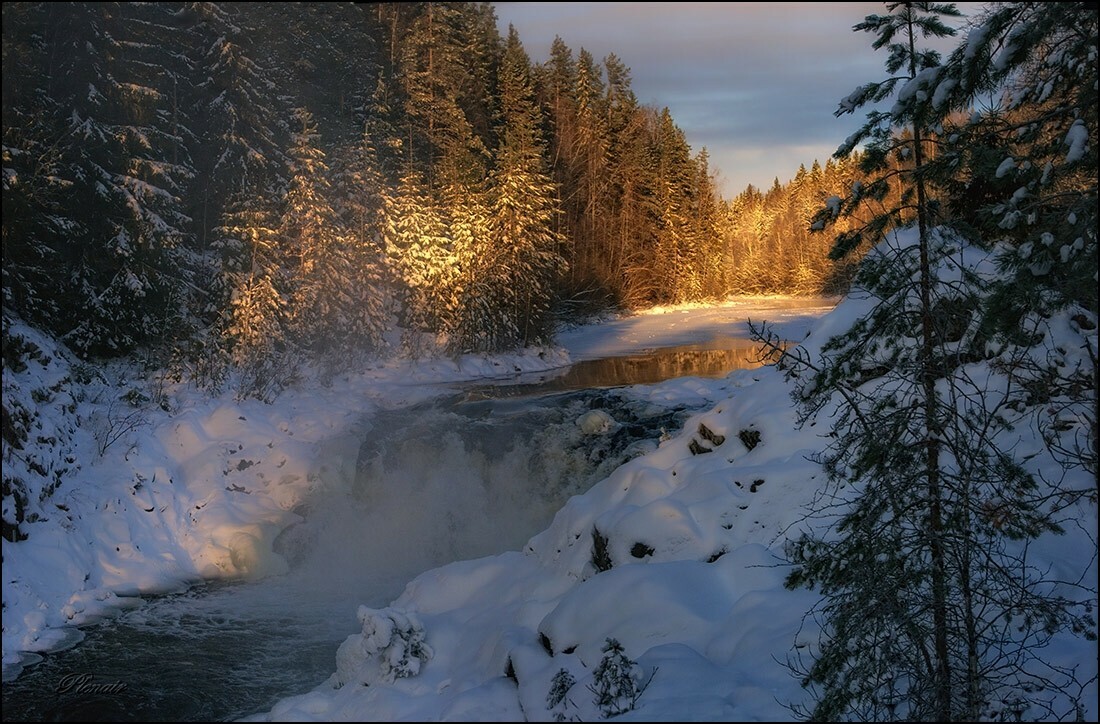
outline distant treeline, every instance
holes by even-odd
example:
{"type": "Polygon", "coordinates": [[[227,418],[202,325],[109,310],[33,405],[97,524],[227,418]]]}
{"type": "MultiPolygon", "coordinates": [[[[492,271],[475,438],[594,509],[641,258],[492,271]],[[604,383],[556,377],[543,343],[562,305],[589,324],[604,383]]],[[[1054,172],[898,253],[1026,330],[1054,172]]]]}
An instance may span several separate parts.
{"type": "Polygon", "coordinates": [[[402,328],[406,347],[458,352],[508,349],[549,339],[558,315],[614,306],[631,308],[748,293],[837,291],[847,275],[827,259],[828,242],[808,235],[809,219],[825,198],[850,184],[855,165],[829,161],[763,193],[751,187],[732,201],[720,199],[705,149],[695,154],[668,112],[640,105],[631,89],[629,69],[613,54],[599,61],[557,39],[546,62],[532,65],[514,29],[502,38],[489,3],[5,3],[3,9],[3,264],[4,309],[52,333],[84,356],[116,356],[141,351],[215,382],[233,368],[245,372],[247,394],[266,395],[304,358],[339,367],[382,352],[388,329],[402,328]]]}

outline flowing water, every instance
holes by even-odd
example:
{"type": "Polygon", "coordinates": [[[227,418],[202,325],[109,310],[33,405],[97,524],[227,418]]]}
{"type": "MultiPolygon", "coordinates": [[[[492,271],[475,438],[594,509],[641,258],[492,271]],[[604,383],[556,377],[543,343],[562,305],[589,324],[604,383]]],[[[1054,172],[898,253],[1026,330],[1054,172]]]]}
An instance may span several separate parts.
{"type": "Polygon", "coordinates": [[[291,564],[290,574],[255,582],[220,582],[197,586],[184,593],[150,598],[143,605],[85,629],[86,640],[71,650],[49,655],[3,687],[3,719],[12,721],[229,720],[269,709],[277,700],[313,689],[334,672],[336,648],[358,629],[354,614],[359,604],[383,608],[420,572],[454,561],[517,549],[549,523],[568,497],[585,491],[626,460],[655,448],[662,431],[678,429],[691,410],[653,407],[613,388],[687,375],[718,377],[733,369],[758,366],[755,346],[742,339],[716,338],[707,344],[656,350],[644,355],[587,361],[555,375],[540,375],[519,385],[467,387],[459,393],[406,409],[379,412],[367,421],[354,483],[336,487],[301,510],[305,521],[283,532],[274,546],[291,564]],[[576,421],[591,409],[602,409],[618,423],[610,432],[586,433],[576,421]]]}

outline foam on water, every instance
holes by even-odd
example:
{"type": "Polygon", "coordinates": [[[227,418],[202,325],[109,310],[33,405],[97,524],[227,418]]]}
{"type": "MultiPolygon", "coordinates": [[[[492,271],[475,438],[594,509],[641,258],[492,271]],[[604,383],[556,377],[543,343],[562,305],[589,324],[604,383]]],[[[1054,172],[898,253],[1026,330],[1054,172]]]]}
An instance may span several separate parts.
{"type": "Polygon", "coordinates": [[[331,674],[337,645],[359,629],[354,614],[360,603],[379,608],[392,601],[417,574],[450,562],[520,549],[531,536],[545,528],[569,497],[586,490],[626,460],[653,448],[662,428],[678,424],[679,410],[653,411],[652,407],[612,391],[582,391],[532,397],[468,400],[465,395],[398,411],[380,412],[366,424],[354,476],[338,474],[345,466],[332,461],[311,502],[300,510],[304,520],[281,534],[274,547],[289,563],[289,573],[255,582],[214,584],[159,598],[88,629],[88,641],[62,656],[51,656],[5,687],[5,717],[33,719],[151,719],[204,720],[240,717],[272,705],[277,699],[314,688],[331,674]],[[96,696],[59,691],[73,674],[89,673],[97,683],[125,685],[96,696]],[[577,423],[593,412],[611,423],[593,427],[577,423]]]}

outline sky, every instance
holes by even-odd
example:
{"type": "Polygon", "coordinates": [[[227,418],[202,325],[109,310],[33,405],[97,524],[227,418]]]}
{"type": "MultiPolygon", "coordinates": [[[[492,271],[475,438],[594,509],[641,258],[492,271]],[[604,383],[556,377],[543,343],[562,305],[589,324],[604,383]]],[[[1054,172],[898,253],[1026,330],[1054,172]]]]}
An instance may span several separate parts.
{"type": "MultiPolygon", "coordinates": [[[[502,35],[514,24],[533,63],[546,61],[553,38],[559,35],[576,54],[583,46],[598,60],[613,52],[632,70],[632,87],[641,103],[659,108],[667,106],[696,153],[705,146],[719,175],[720,190],[727,199],[751,185],[767,189],[777,176],[782,184],[791,178],[803,162],[808,168],[815,158],[823,163],[862,122],[864,114],[833,117],[839,101],[861,84],[884,77],[885,50],[873,51],[871,35],[851,29],[867,15],[884,12],[883,4],[867,2],[791,3],[587,3],[497,2],[495,6],[502,35]]],[[[981,3],[958,3],[962,12],[975,11],[981,3]]]]}

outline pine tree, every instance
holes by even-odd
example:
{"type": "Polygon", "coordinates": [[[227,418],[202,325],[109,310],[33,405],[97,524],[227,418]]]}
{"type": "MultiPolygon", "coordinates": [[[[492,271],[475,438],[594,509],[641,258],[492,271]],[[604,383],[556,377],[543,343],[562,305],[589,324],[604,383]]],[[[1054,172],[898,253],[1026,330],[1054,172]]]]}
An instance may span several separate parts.
{"type": "Polygon", "coordinates": [[[197,161],[201,182],[195,192],[193,216],[198,220],[201,248],[206,248],[205,240],[212,239],[212,230],[221,225],[227,202],[232,200],[238,207],[245,202],[241,195],[243,188],[269,202],[278,196],[285,184],[286,158],[282,151],[285,129],[285,108],[274,97],[275,84],[268,69],[261,67],[253,58],[249,40],[256,32],[220,5],[213,3],[194,3],[186,13],[204,42],[195,52],[199,57],[194,62],[201,79],[195,84],[194,101],[196,113],[203,120],[196,124],[200,145],[197,161]]]}
{"type": "Polygon", "coordinates": [[[345,242],[352,271],[352,282],[349,294],[353,300],[351,310],[353,322],[349,339],[360,352],[368,354],[379,352],[384,348],[384,335],[392,309],[392,273],[387,263],[383,241],[382,215],[386,183],[384,179],[377,148],[381,132],[368,122],[361,137],[338,154],[333,173],[334,206],[345,234],[345,242]]]}
{"type": "Polygon", "coordinates": [[[420,335],[424,333],[436,334],[448,328],[452,322],[456,304],[451,297],[456,269],[451,240],[444,225],[444,221],[419,174],[412,169],[405,171],[396,190],[388,190],[383,201],[382,224],[385,253],[399,281],[398,295],[401,306],[401,322],[407,333],[404,345],[412,352],[424,351],[420,335]]]}
{"type": "Polygon", "coordinates": [[[608,236],[607,189],[609,144],[607,123],[606,94],[602,68],[589,51],[583,48],[578,53],[574,94],[576,105],[576,131],[574,155],[576,187],[571,197],[578,206],[576,258],[569,261],[586,278],[590,278],[606,286],[606,279],[612,275],[604,266],[602,259],[608,236]]]}
{"type": "Polygon", "coordinates": [[[616,716],[634,709],[639,698],[650,682],[641,683],[642,673],[637,663],[627,657],[621,643],[616,639],[608,638],[602,650],[604,655],[593,674],[595,682],[587,687],[595,695],[593,701],[605,718],[616,716]]]}
{"type": "Polygon", "coordinates": [[[168,21],[163,10],[153,6],[76,3],[68,5],[18,7],[7,15],[18,32],[29,33],[36,40],[20,46],[38,70],[37,81],[25,74],[22,89],[14,99],[25,105],[4,116],[20,125],[5,131],[5,164],[15,173],[6,173],[5,205],[20,219],[5,218],[5,241],[10,243],[12,269],[4,271],[12,286],[11,301],[23,303],[23,310],[85,355],[118,355],[148,343],[167,342],[186,312],[180,291],[190,280],[190,262],[185,253],[190,221],[181,202],[193,172],[179,126],[174,122],[172,89],[185,68],[178,64],[172,47],[151,43],[168,21]]]}
{"type": "Polygon", "coordinates": [[[206,327],[197,329],[191,349],[184,354],[185,362],[202,379],[216,385],[223,375],[222,362],[258,371],[254,378],[265,382],[242,385],[268,395],[266,378],[285,368],[280,356],[285,349],[285,280],[276,232],[279,201],[285,191],[287,159],[283,152],[286,108],[275,96],[272,72],[255,61],[252,41],[257,32],[239,12],[244,8],[205,2],[188,3],[179,16],[197,39],[189,52],[196,74],[186,101],[191,108],[195,148],[196,181],[190,195],[190,207],[194,222],[196,252],[207,260],[204,288],[209,291],[201,314],[206,327]],[[244,327],[230,321],[239,318],[245,308],[262,316],[272,333],[271,370],[260,370],[265,347],[249,329],[264,327],[255,320],[244,327]],[[257,294],[258,285],[263,286],[265,303],[253,306],[248,300],[257,294]]]}
{"type": "Polygon", "coordinates": [[[889,15],[869,17],[855,29],[875,33],[873,47],[889,49],[888,80],[863,86],[841,103],[838,115],[897,95],[891,110],[870,112],[868,123],[837,152],[841,157],[865,141],[864,182],[853,185],[844,199],[834,197],[816,219],[819,226],[855,211],[866,198],[896,201],[869,222],[837,234],[834,255],[843,257],[869,239],[883,239],[862,262],[856,282],[870,309],[849,331],[828,341],[815,358],[787,355],[805,417],[828,413],[834,420],[834,440],[821,459],[831,483],[814,509],[831,521],[825,529],[810,527],[786,549],[795,568],[787,585],[816,587],[824,595],[818,614],[824,626],[819,648],[803,682],[817,692],[814,719],[971,721],[1000,716],[1012,700],[1056,718],[1074,714],[1075,673],[1042,659],[1041,651],[1059,631],[1089,631],[1094,624],[1075,597],[1089,592],[1057,585],[1029,561],[1027,541],[1059,531],[1077,497],[1058,482],[1042,478],[1013,456],[1016,390],[1009,378],[987,364],[982,315],[998,279],[977,262],[985,253],[948,228],[936,227],[936,185],[926,159],[927,141],[940,121],[933,103],[945,71],[934,52],[916,49],[917,38],[952,34],[941,18],[958,17],[954,6],[929,3],[889,3],[889,15]],[[891,198],[891,183],[901,190],[891,198]]]}
{"type": "MultiPolygon", "coordinates": [[[[398,46],[398,78],[404,98],[405,131],[403,135],[410,161],[423,173],[427,187],[433,192],[447,185],[460,186],[477,183],[486,176],[489,155],[485,139],[479,136],[470,120],[473,113],[468,111],[465,103],[470,87],[486,87],[491,84],[481,75],[492,71],[485,63],[470,63],[471,56],[481,59],[488,50],[473,41],[474,29],[484,30],[483,26],[474,27],[468,23],[466,3],[429,2],[410,6],[404,19],[405,34],[398,46]]],[[[494,38],[483,39],[492,47],[494,38]]]]}
{"type": "Polygon", "coordinates": [[[331,193],[325,156],[319,147],[319,136],[311,113],[299,107],[293,112],[294,126],[290,151],[290,179],[280,222],[279,237],[290,273],[289,283],[291,291],[288,320],[297,345],[317,359],[324,358],[347,361],[347,344],[352,332],[351,317],[354,313],[354,299],[351,294],[354,284],[343,231],[329,200],[331,193]]]}
{"type": "Polygon", "coordinates": [[[1018,3],[993,5],[978,19],[966,42],[951,55],[934,99],[945,116],[938,165],[955,170],[949,185],[952,215],[966,220],[973,232],[1000,243],[999,263],[1007,272],[1006,282],[993,293],[986,326],[1009,350],[1035,346],[1036,354],[1016,354],[1013,377],[1024,388],[1043,391],[1027,401],[1044,436],[1063,463],[1097,473],[1096,354],[1074,363],[1068,350],[1091,350],[1089,338],[1095,334],[1097,310],[1097,73],[1095,61],[1096,8],[1086,3],[1018,3]],[[1037,352],[1067,319],[1071,338],[1064,351],[1049,356],[1037,352]],[[999,101],[973,113],[976,99],[991,96],[999,101]]]}
{"type": "Polygon", "coordinates": [[[630,71],[617,56],[611,54],[604,58],[603,64],[607,78],[606,105],[608,117],[609,212],[611,216],[611,226],[605,250],[605,267],[611,271],[608,291],[616,301],[628,307],[640,306],[645,295],[631,284],[643,271],[645,264],[641,250],[652,247],[655,228],[655,213],[651,193],[651,164],[646,110],[639,105],[630,85],[630,71]]]}
{"type": "Polygon", "coordinates": [[[692,201],[691,194],[694,172],[690,156],[690,150],[683,133],[675,124],[667,107],[662,110],[659,118],[653,151],[656,161],[655,197],[659,215],[654,264],[654,273],[658,275],[656,290],[657,296],[650,301],[654,303],[674,303],[701,297],[701,288],[694,264],[697,258],[697,238],[693,232],[690,220],[692,201]]]}
{"type": "Polygon", "coordinates": [[[501,267],[498,258],[502,252],[493,235],[491,201],[487,192],[476,189],[451,188],[443,200],[449,212],[448,230],[452,245],[451,270],[447,292],[450,305],[447,316],[441,323],[448,351],[453,354],[510,348],[516,338],[514,320],[508,316],[508,308],[505,299],[508,293],[502,282],[507,276],[507,270],[501,267]]]}
{"type": "Polygon", "coordinates": [[[502,120],[494,183],[494,197],[492,232],[494,250],[492,263],[484,267],[486,272],[495,268],[494,281],[499,287],[498,298],[510,329],[497,340],[504,348],[547,341],[551,334],[555,283],[565,267],[557,252],[558,242],[552,227],[555,207],[551,182],[543,167],[543,144],[540,133],[540,117],[534,98],[529,60],[514,29],[510,27],[500,74],[500,88],[502,120]]]}
{"type": "Polygon", "coordinates": [[[707,149],[703,148],[693,160],[694,173],[691,192],[692,204],[691,218],[695,240],[694,246],[695,254],[692,264],[697,283],[695,300],[723,298],[728,290],[726,279],[719,227],[719,198],[715,180],[712,174],[707,149]]]}
{"type": "Polygon", "coordinates": [[[295,361],[286,316],[286,274],[280,258],[282,253],[278,215],[273,208],[258,207],[256,197],[247,188],[241,192],[241,204],[229,203],[229,210],[224,216],[224,225],[218,229],[220,246],[233,249],[225,269],[226,285],[231,291],[229,305],[218,321],[217,328],[229,353],[229,361],[238,372],[237,390],[239,399],[251,397],[269,401],[289,382],[295,361]]]}
{"type": "MultiPolygon", "coordinates": [[[[551,46],[550,59],[535,69],[535,81],[540,103],[549,122],[549,154],[558,210],[554,228],[562,242],[562,255],[571,262],[576,256],[574,231],[579,221],[574,211],[574,205],[565,203],[575,188],[576,165],[574,161],[576,128],[576,106],[573,93],[576,82],[576,64],[572,51],[560,36],[556,36],[551,46]]],[[[570,265],[571,286],[576,286],[577,267],[570,265]]]]}
{"type": "Polygon", "coordinates": [[[546,702],[546,709],[553,713],[555,722],[576,721],[576,715],[571,715],[567,713],[570,708],[576,709],[576,704],[568,697],[568,692],[576,683],[575,677],[566,669],[562,668],[556,673],[551,682],[551,686],[548,692],[546,702]]]}

